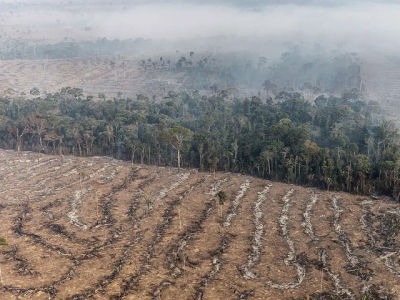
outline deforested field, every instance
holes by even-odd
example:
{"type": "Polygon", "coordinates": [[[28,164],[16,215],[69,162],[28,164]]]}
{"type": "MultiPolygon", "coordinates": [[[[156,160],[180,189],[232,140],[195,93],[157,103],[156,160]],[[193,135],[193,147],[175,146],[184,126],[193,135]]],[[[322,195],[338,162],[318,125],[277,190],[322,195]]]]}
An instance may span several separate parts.
{"type": "Polygon", "coordinates": [[[400,299],[400,205],[388,200],[326,192],[229,173],[212,174],[199,171],[130,164],[105,157],[78,158],[72,157],[40,156],[36,153],[0,150],[0,237],[6,240],[0,248],[1,287],[0,299],[359,299],[368,294],[371,299],[400,299]],[[216,194],[221,190],[227,194],[227,201],[221,206],[216,194]]]}
{"type": "Polygon", "coordinates": [[[42,94],[59,92],[64,87],[73,87],[82,89],[85,97],[89,95],[97,97],[99,93],[103,93],[109,98],[117,97],[119,92],[125,97],[136,98],[137,94],[144,94],[148,96],[159,95],[164,95],[165,91],[181,89],[179,76],[166,71],[157,69],[145,70],[138,65],[138,60],[142,58],[138,55],[129,57],[129,60],[119,60],[114,57],[91,57],[66,59],[18,60],[8,60],[0,61],[0,90],[4,96],[17,97],[22,93],[26,93],[27,97],[32,97],[29,93],[33,87],[37,87],[42,94]]]}

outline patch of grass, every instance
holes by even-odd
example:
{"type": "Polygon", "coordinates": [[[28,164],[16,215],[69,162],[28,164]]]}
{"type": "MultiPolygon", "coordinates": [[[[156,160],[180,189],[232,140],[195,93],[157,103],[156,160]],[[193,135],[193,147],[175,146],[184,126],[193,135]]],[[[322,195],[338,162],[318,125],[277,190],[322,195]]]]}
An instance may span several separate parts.
{"type": "Polygon", "coordinates": [[[4,246],[8,245],[5,238],[0,238],[0,246],[4,246]]]}

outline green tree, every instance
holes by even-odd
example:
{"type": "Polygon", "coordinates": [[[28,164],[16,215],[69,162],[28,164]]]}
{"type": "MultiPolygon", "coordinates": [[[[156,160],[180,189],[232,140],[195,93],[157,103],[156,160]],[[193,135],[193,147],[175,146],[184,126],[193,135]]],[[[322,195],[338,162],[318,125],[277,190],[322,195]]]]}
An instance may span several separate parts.
{"type": "Polygon", "coordinates": [[[224,191],[220,191],[215,195],[218,197],[220,210],[220,216],[222,219],[222,212],[223,214],[222,208],[225,203],[227,199],[227,196],[225,192],[224,191]]]}
{"type": "Polygon", "coordinates": [[[37,87],[33,87],[30,91],[30,94],[33,96],[39,96],[40,94],[40,92],[38,88],[37,87]]]}
{"type": "Polygon", "coordinates": [[[174,127],[162,133],[162,139],[164,143],[172,146],[177,152],[178,169],[180,170],[181,160],[181,152],[183,152],[187,151],[190,147],[190,142],[191,142],[193,138],[193,134],[189,129],[179,126],[174,126],[174,127]]]}

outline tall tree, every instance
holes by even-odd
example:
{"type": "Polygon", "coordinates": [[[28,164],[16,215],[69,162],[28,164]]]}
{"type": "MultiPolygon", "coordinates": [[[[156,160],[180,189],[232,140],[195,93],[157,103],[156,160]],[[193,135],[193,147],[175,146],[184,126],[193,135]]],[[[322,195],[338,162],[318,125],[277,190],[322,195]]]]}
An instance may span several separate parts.
{"type": "Polygon", "coordinates": [[[164,142],[165,143],[171,145],[177,152],[178,168],[180,171],[181,159],[181,151],[189,150],[190,145],[189,141],[190,142],[191,142],[193,138],[193,134],[192,133],[189,129],[179,126],[174,126],[174,127],[162,133],[162,138],[164,142]]]}

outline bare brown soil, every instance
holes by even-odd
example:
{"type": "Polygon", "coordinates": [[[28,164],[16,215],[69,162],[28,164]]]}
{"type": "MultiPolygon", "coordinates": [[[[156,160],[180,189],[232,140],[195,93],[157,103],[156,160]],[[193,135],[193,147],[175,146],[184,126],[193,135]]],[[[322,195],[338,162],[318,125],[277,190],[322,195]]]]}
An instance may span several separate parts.
{"type": "Polygon", "coordinates": [[[83,158],[44,156],[29,152],[0,151],[0,237],[6,238],[7,246],[0,246],[0,264],[2,279],[0,286],[0,299],[247,299],[350,299],[359,299],[368,292],[375,299],[400,299],[400,205],[388,200],[326,192],[229,173],[210,174],[197,171],[129,164],[104,157],[83,158]],[[222,190],[227,194],[228,200],[221,208],[215,195],[222,190]]]}

